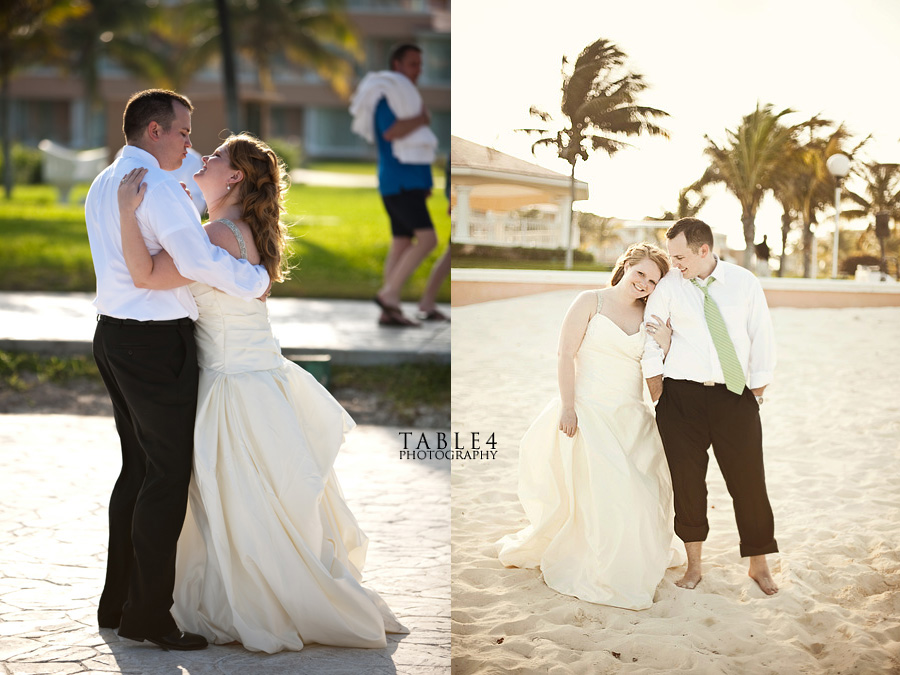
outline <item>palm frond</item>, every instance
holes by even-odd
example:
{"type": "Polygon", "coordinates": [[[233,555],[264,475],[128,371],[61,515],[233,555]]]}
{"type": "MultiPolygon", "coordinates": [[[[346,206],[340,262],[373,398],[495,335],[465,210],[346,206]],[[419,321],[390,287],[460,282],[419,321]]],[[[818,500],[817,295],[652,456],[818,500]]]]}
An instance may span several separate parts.
{"type": "Polygon", "coordinates": [[[552,122],[552,116],[548,113],[543,111],[532,105],[529,109],[529,113],[531,116],[539,118],[542,122],[547,123],[552,122]]]}
{"type": "Polygon", "coordinates": [[[545,134],[550,132],[550,129],[527,128],[518,128],[513,130],[513,131],[517,132],[521,132],[529,134],[545,134]]]}
{"type": "MultiPolygon", "coordinates": [[[[587,160],[592,152],[602,151],[611,156],[620,150],[631,146],[624,138],[646,134],[668,137],[668,132],[655,122],[669,114],[657,108],[640,105],[636,101],[638,94],[648,87],[642,76],[624,69],[627,55],[611,41],[601,38],[585,47],[571,66],[567,57],[562,59],[563,76],[561,110],[569,123],[554,133],[548,128],[516,129],[520,132],[543,136],[532,145],[532,153],[539,146],[554,147],[559,156],[574,167],[578,159],[587,160]]],[[[528,113],[547,125],[553,121],[552,115],[532,105],[528,113]]]]}

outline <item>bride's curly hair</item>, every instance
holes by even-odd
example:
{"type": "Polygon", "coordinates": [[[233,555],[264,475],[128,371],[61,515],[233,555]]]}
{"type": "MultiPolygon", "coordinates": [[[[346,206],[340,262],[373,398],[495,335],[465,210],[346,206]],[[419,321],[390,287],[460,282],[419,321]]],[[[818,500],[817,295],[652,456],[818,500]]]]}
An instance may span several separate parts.
{"type": "Polygon", "coordinates": [[[232,167],[243,172],[244,178],[239,185],[239,201],[242,206],[242,218],[250,225],[258,252],[272,282],[280,282],[286,280],[289,270],[285,256],[285,247],[289,237],[287,228],[279,216],[284,212],[283,199],[289,185],[289,179],[283,162],[266,143],[245,132],[227,138],[224,143],[232,167]]]}
{"type": "MultiPolygon", "coordinates": [[[[663,250],[656,246],[647,242],[640,242],[632,245],[617,259],[610,282],[610,286],[614,286],[620,282],[624,275],[626,265],[633,266],[648,258],[656,264],[660,271],[661,277],[665,276],[670,268],[668,255],[663,250]]],[[[646,297],[641,299],[646,303],[646,297]]]]}

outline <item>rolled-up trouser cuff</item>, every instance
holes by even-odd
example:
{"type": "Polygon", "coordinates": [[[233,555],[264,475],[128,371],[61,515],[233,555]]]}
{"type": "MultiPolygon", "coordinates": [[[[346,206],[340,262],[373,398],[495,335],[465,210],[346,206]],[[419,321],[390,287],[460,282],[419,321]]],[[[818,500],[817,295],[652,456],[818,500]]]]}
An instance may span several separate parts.
{"type": "Polygon", "coordinates": [[[746,557],[769,554],[778,552],[777,542],[774,538],[768,543],[761,546],[754,546],[741,542],[740,547],[741,558],[746,557]]]}
{"type": "Polygon", "coordinates": [[[674,530],[676,534],[682,541],[686,543],[702,541],[706,541],[709,531],[709,524],[700,526],[691,526],[680,524],[676,518],[674,530]]]}

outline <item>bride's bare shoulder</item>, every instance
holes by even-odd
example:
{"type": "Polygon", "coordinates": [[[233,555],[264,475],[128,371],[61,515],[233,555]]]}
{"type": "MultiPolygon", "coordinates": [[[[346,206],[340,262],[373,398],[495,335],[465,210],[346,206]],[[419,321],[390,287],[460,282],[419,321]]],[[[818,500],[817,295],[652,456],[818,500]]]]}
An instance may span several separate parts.
{"type": "Polygon", "coordinates": [[[585,319],[589,319],[597,312],[600,300],[598,294],[602,292],[597,290],[588,290],[578,294],[570,306],[568,312],[569,316],[580,316],[585,319]]]}
{"type": "Polygon", "coordinates": [[[572,305],[577,304],[587,307],[592,307],[595,312],[603,300],[608,290],[609,289],[594,289],[581,292],[576,298],[572,305]]]}
{"type": "MultiPolygon", "coordinates": [[[[239,243],[234,233],[225,223],[219,220],[209,222],[204,225],[207,235],[213,245],[223,248],[236,258],[242,257],[239,243]]],[[[250,228],[241,224],[236,224],[243,237],[249,262],[256,264],[260,261],[253,240],[250,228]]]]}

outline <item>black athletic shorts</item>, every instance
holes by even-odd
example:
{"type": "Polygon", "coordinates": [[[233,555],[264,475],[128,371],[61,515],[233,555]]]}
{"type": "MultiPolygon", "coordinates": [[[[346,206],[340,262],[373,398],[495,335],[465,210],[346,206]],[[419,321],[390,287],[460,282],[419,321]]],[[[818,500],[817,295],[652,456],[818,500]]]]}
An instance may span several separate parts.
{"type": "Polygon", "coordinates": [[[390,219],[392,233],[394,237],[404,237],[413,238],[415,230],[430,229],[434,228],[426,203],[428,191],[420,189],[403,191],[394,195],[382,195],[382,199],[390,219]]]}

